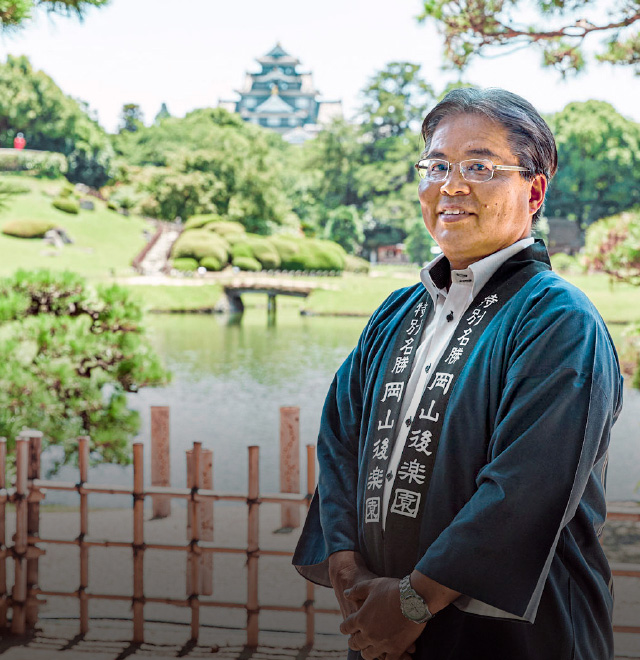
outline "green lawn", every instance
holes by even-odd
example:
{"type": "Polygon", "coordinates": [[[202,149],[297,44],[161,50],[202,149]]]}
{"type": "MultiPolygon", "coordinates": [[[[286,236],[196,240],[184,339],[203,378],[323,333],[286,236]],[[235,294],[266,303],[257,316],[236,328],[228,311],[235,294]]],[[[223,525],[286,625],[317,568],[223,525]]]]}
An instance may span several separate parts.
{"type": "Polygon", "coordinates": [[[207,309],[211,309],[220,297],[222,290],[220,284],[206,284],[201,286],[161,286],[138,285],[129,287],[133,293],[134,297],[141,301],[145,309],[157,311],[181,311],[207,309]]]}
{"type": "Polygon", "coordinates": [[[5,176],[0,177],[0,181],[11,181],[30,186],[31,192],[13,197],[6,208],[0,212],[0,227],[7,221],[15,219],[42,219],[51,220],[64,229],[74,242],[58,250],[46,244],[40,239],[23,239],[10,237],[0,233],[0,276],[11,275],[18,268],[32,269],[41,268],[76,271],[89,278],[107,278],[111,276],[131,274],[131,261],[146,243],[142,229],[149,229],[148,223],[139,217],[127,217],[107,209],[104,203],[94,197],[95,211],[81,210],[78,215],[67,214],[52,207],[51,202],[64,185],[64,181],[40,180],[25,176],[5,176]]]}

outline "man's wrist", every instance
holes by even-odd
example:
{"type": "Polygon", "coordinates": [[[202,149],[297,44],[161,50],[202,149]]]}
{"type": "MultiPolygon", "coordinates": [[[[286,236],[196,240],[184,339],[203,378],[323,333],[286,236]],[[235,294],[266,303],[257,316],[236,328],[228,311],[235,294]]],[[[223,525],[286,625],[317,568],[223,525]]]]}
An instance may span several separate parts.
{"type": "Polygon", "coordinates": [[[455,591],[439,583],[415,569],[410,575],[410,580],[411,586],[421,597],[425,602],[430,612],[434,615],[438,612],[443,609],[461,595],[460,592],[455,591]]]}

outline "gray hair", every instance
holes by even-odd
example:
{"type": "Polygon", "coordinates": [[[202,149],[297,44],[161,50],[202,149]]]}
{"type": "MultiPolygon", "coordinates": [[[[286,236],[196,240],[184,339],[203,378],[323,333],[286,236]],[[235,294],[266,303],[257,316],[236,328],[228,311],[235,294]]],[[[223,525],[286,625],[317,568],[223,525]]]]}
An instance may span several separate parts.
{"type": "MultiPolygon", "coordinates": [[[[549,182],[557,171],[557,151],[554,137],[548,125],[533,106],[523,98],[506,90],[498,88],[479,89],[475,88],[460,88],[451,91],[427,114],[422,125],[422,136],[425,142],[425,150],[429,149],[434,132],[442,119],[461,114],[479,114],[502,125],[507,131],[510,148],[518,161],[518,165],[531,171],[520,173],[523,178],[530,180],[537,174],[544,174],[549,182]]],[[[533,224],[540,218],[542,207],[533,215],[533,224]]]]}

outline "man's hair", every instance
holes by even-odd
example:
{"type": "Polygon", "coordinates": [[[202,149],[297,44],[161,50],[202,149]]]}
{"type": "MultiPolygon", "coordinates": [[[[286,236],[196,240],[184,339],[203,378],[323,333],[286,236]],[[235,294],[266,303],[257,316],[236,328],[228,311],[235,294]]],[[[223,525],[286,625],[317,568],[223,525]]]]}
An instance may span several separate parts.
{"type": "MultiPolygon", "coordinates": [[[[502,125],[507,131],[510,148],[518,160],[518,165],[531,171],[520,173],[523,178],[530,180],[537,174],[544,174],[549,182],[557,170],[557,151],[554,137],[549,127],[533,106],[522,97],[500,88],[479,89],[475,88],[461,88],[450,91],[427,115],[422,123],[422,136],[425,141],[425,151],[429,150],[432,137],[441,120],[461,114],[474,114],[481,115],[502,125]]],[[[534,225],[541,214],[542,207],[532,216],[534,225]]]]}

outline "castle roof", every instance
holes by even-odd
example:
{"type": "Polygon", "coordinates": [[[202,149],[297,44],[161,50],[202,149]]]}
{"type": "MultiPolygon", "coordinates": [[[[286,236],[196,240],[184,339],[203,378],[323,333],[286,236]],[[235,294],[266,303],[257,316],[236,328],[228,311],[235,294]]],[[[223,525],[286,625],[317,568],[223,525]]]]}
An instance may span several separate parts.
{"type": "Polygon", "coordinates": [[[293,113],[294,109],[277,94],[272,94],[269,98],[261,104],[255,108],[255,113],[272,113],[276,114],[289,113],[293,113]]]}
{"type": "Polygon", "coordinates": [[[292,56],[284,50],[279,42],[278,42],[275,47],[270,50],[265,56],[256,59],[260,64],[289,64],[294,66],[300,63],[298,59],[292,56]]]}

